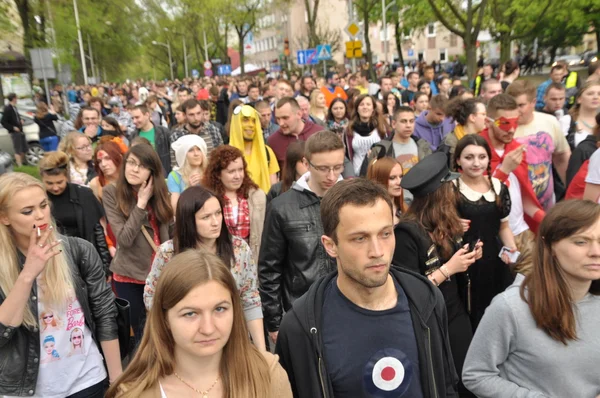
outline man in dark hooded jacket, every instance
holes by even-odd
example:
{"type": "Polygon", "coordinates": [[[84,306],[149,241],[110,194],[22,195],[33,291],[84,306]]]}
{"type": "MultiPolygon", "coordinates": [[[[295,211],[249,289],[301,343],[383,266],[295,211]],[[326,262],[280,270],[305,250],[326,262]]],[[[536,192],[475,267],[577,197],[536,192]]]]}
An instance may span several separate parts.
{"type": "Polygon", "coordinates": [[[323,198],[320,209],[324,234],[321,241],[327,253],[337,261],[337,271],[316,281],[284,317],[279,330],[276,349],[283,367],[287,371],[295,398],[361,398],[366,396],[415,398],[444,397],[456,397],[457,378],[449,345],[445,304],[440,291],[430,282],[422,276],[391,266],[395,245],[392,203],[384,187],[365,179],[353,179],[335,184],[323,198]]]}

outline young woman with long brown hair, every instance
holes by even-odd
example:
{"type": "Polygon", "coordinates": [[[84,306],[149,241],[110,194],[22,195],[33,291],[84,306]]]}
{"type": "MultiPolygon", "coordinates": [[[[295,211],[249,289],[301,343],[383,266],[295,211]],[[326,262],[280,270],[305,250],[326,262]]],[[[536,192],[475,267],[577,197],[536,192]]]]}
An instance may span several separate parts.
{"type": "Polygon", "coordinates": [[[221,145],[213,150],[210,155],[209,160],[204,176],[203,186],[214,192],[226,202],[223,209],[226,224],[231,234],[243,238],[250,246],[254,260],[257,264],[265,217],[266,205],[266,195],[250,177],[248,173],[246,161],[241,150],[229,145],[221,145]]]}
{"type": "Polygon", "coordinates": [[[346,148],[346,156],[353,164],[355,175],[359,175],[361,166],[367,154],[373,145],[386,137],[386,125],[384,117],[377,108],[375,99],[367,94],[358,96],[354,104],[355,111],[346,129],[346,134],[342,135],[346,148]]]}
{"type": "MultiPolygon", "coordinates": [[[[482,257],[482,242],[470,248],[462,239],[463,231],[457,209],[458,200],[455,188],[451,181],[459,177],[458,173],[449,172],[446,155],[440,152],[435,152],[422,160],[412,167],[402,180],[401,186],[411,192],[415,198],[395,229],[396,246],[394,254],[393,264],[404,267],[427,277],[434,285],[438,286],[444,297],[447,309],[450,344],[455,367],[460,375],[462,367],[472,336],[471,324],[468,314],[470,282],[466,270],[478,259],[482,257]]],[[[465,392],[464,386],[459,385],[459,391],[465,392]]]]}
{"type": "Polygon", "coordinates": [[[395,225],[399,223],[401,215],[405,213],[409,209],[404,200],[403,188],[401,186],[401,182],[403,174],[403,169],[401,164],[397,159],[389,157],[383,157],[383,158],[373,160],[370,164],[367,171],[367,179],[377,182],[385,186],[393,200],[394,224],[395,225]]]}
{"type": "Polygon", "coordinates": [[[211,191],[199,186],[193,186],[183,192],[178,203],[175,222],[175,231],[173,239],[167,241],[160,246],[152,264],[152,268],[146,280],[144,291],[144,302],[147,309],[151,308],[155,292],[155,288],[163,270],[174,256],[187,250],[196,249],[218,255],[226,264],[230,264],[230,270],[234,278],[242,300],[244,314],[250,334],[257,347],[262,350],[266,350],[263,329],[263,318],[258,283],[257,266],[253,258],[249,245],[242,239],[229,233],[223,215],[223,200],[218,198],[211,191]]]}
{"type": "Polygon", "coordinates": [[[532,271],[528,276],[518,275],[513,285],[496,297],[487,310],[474,337],[466,359],[463,375],[464,384],[477,396],[486,397],[598,397],[600,392],[600,374],[597,367],[600,356],[600,341],[597,334],[600,329],[600,205],[591,201],[570,200],[557,203],[546,215],[540,226],[534,247],[532,271]]]}
{"type": "Polygon", "coordinates": [[[116,380],[122,371],[120,358],[114,297],[107,282],[101,261],[92,244],[81,239],[57,234],[45,188],[40,181],[26,174],[14,172],[0,176],[0,277],[0,396],[79,397],[102,398],[108,381],[116,380]],[[72,330],[76,327],[81,330],[82,353],[68,357],[72,330]]]}
{"type": "Polygon", "coordinates": [[[235,281],[227,265],[218,256],[197,250],[188,250],[173,257],[158,282],[153,305],[149,312],[144,336],[135,356],[123,375],[113,384],[107,394],[107,398],[193,397],[228,398],[291,398],[292,394],[287,375],[278,362],[277,357],[267,352],[259,352],[249,341],[240,298],[235,281]]]}
{"type": "Polygon", "coordinates": [[[104,188],[103,202],[107,218],[117,242],[117,249],[110,268],[113,273],[114,286],[118,297],[128,300],[131,305],[131,323],[137,341],[139,342],[143,328],[144,309],[143,294],[146,279],[158,247],[170,238],[170,226],[173,216],[160,158],[150,145],[140,144],[131,148],[124,156],[124,167],[121,168],[117,182],[104,188]]]}

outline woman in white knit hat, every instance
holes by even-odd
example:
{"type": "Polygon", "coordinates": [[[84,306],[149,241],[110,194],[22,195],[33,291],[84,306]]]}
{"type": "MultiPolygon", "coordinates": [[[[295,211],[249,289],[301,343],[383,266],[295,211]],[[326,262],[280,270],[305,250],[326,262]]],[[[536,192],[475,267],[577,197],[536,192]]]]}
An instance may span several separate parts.
{"type": "Polygon", "coordinates": [[[167,180],[167,186],[171,195],[171,204],[173,209],[176,209],[178,200],[181,193],[189,186],[200,185],[202,180],[207,161],[207,146],[203,138],[194,134],[190,134],[181,137],[170,145],[175,154],[177,165],[169,174],[167,180]]]}

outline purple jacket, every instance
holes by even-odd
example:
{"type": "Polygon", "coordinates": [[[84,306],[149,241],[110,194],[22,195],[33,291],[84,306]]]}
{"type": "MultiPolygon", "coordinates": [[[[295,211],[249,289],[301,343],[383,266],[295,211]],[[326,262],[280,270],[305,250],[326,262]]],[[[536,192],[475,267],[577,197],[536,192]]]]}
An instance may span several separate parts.
{"type": "Polygon", "coordinates": [[[454,130],[455,124],[451,118],[446,117],[441,124],[434,126],[428,123],[425,117],[428,113],[428,111],[424,111],[416,118],[415,125],[414,136],[426,140],[429,144],[432,151],[435,151],[447,134],[454,130]]]}

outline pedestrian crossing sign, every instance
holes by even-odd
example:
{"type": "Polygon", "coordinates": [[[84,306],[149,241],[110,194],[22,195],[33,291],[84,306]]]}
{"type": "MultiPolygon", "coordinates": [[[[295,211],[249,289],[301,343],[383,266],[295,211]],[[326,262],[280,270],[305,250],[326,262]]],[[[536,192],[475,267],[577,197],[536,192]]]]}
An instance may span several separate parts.
{"type": "Polygon", "coordinates": [[[346,58],[361,58],[363,57],[362,46],[362,41],[356,40],[352,41],[345,42],[346,52],[346,58]]]}
{"type": "Polygon", "coordinates": [[[319,61],[330,60],[332,59],[331,49],[331,45],[325,44],[327,45],[318,45],[317,48],[317,56],[319,61]]]}

